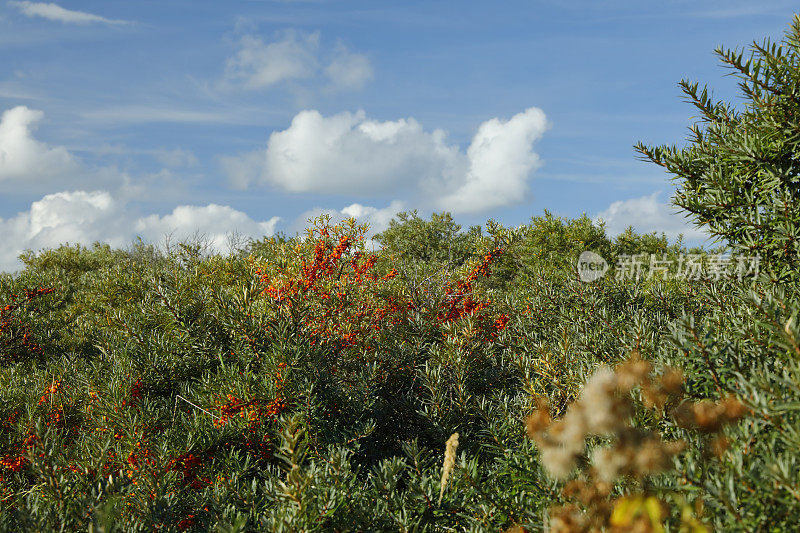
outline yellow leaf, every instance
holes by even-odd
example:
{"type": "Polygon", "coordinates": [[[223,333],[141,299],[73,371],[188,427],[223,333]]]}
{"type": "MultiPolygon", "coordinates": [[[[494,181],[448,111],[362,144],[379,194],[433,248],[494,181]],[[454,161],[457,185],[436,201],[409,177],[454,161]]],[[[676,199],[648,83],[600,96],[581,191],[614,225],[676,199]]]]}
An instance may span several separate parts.
{"type": "Polygon", "coordinates": [[[683,505],[682,509],[681,518],[682,525],[686,527],[692,533],[710,533],[710,529],[702,523],[699,519],[695,517],[692,508],[688,505],[683,505]]]}
{"type": "Polygon", "coordinates": [[[663,510],[657,498],[652,496],[645,499],[644,505],[650,521],[654,533],[660,533],[664,531],[661,523],[662,519],[662,512],[663,510]]]}
{"type": "Polygon", "coordinates": [[[641,496],[636,496],[634,497],[624,497],[619,499],[615,506],[610,519],[610,525],[615,526],[624,527],[632,524],[634,518],[642,508],[644,500],[641,496]]]}
{"type": "Polygon", "coordinates": [[[610,518],[610,525],[616,527],[628,527],[633,525],[635,519],[643,514],[648,518],[650,527],[649,531],[656,533],[663,533],[664,529],[661,523],[663,512],[660,502],[656,497],[631,496],[620,498],[617,502],[610,518]]]}

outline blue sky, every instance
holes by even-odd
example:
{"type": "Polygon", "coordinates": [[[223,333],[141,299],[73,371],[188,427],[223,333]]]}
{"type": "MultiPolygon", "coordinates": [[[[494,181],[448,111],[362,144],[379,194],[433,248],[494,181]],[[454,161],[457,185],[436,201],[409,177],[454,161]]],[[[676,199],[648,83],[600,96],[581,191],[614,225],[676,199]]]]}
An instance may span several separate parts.
{"type": "Polygon", "coordinates": [[[491,217],[507,225],[521,224],[548,209],[558,215],[604,217],[612,234],[631,224],[641,231],[683,232],[696,242],[701,236],[667,205],[674,186],[661,169],[638,160],[631,146],[637,141],[683,144],[693,113],[675,85],[682,77],[710,84],[717,97],[738,102],[735,82],[712,54],[715,46],[741,47],[764,38],[780,39],[793,16],[794,1],[580,1],[435,2],[267,1],[63,1],[56,3],[11,0],[0,7],[0,270],[15,270],[19,251],[72,243],[108,242],[123,248],[137,236],[156,243],[203,233],[220,250],[231,232],[247,236],[301,231],[309,217],[322,212],[358,217],[380,231],[398,210],[449,211],[464,225],[481,224],[491,217]]]}

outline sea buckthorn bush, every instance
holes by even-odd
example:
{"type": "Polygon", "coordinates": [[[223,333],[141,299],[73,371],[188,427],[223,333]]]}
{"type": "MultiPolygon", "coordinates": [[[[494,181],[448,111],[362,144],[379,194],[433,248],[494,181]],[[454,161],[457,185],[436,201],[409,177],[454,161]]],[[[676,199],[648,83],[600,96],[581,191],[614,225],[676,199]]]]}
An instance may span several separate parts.
{"type": "MultiPolygon", "coordinates": [[[[689,291],[631,293],[626,284],[609,279],[594,287],[582,284],[560,264],[552,267],[554,284],[512,290],[514,275],[494,284],[495,271],[526,261],[521,243],[532,234],[490,225],[489,232],[445,233],[440,240],[456,239],[460,260],[440,257],[440,284],[420,285],[409,267],[417,258],[398,259],[395,248],[368,252],[364,228],[350,221],[338,225],[323,217],[313,222],[305,238],[267,238],[226,256],[205,254],[200,243],[182,243],[163,253],[140,243],[123,252],[105,247],[64,247],[25,257],[26,269],[1,281],[4,306],[2,397],[2,528],[203,530],[224,527],[244,530],[377,529],[459,527],[504,527],[523,518],[518,497],[499,500],[493,496],[508,480],[509,461],[529,465],[533,458],[520,456],[518,446],[532,453],[521,424],[532,393],[552,395],[554,405],[572,400],[583,375],[599,360],[613,361],[626,347],[577,361],[596,346],[605,326],[596,324],[594,312],[606,312],[627,344],[646,347],[645,336],[663,336],[672,313],[695,296],[689,291]],[[459,455],[450,454],[450,478],[442,490],[440,466],[444,442],[457,431],[461,436],[459,455]],[[643,331],[632,331],[624,322],[632,307],[640,310],[643,331]],[[565,337],[576,337],[574,346],[562,345],[565,337]],[[650,312],[657,300],[664,312],[650,312]],[[562,323],[560,313],[576,315],[562,323]]],[[[427,220],[411,217],[391,227],[399,243],[448,217],[427,220]]]]}
{"type": "MultiPolygon", "coordinates": [[[[538,462],[535,448],[525,435],[524,420],[535,398],[546,396],[554,409],[565,409],[595,364],[618,361],[634,348],[652,355],[682,309],[694,308],[702,316],[699,295],[689,284],[653,282],[635,285],[610,277],[588,286],[562,264],[553,265],[549,276],[530,276],[525,269],[527,249],[539,242],[536,223],[522,231],[490,224],[486,234],[473,228],[467,240],[452,232],[441,239],[457,238],[462,259],[438,264],[441,283],[422,287],[408,266],[414,258],[397,259],[397,249],[367,251],[364,226],[319,218],[304,238],[265,238],[227,256],[205,254],[201,243],[184,243],[162,253],[139,243],[127,251],[65,247],[26,257],[26,270],[3,278],[3,299],[9,302],[8,331],[46,348],[18,357],[17,344],[5,344],[8,357],[2,377],[2,524],[3,528],[158,530],[297,530],[495,528],[537,522],[560,494],[538,462]],[[445,449],[450,449],[447,482],[442,482],[441,463],[445,449]],[[460,435],[458,448],[443,446],[456,432],[460,435]],[[494,283],[495,272],[504,269],[506,278],[494,283]],[[524,275],[531,282],[524,290],[519,280],[524,275]]],[[[391,227],[397,239],[408,239],[447,218],[410,218],[391,227]]],[[[569,227],[573,222],[559,219],[550,223],[569,227]]]]}

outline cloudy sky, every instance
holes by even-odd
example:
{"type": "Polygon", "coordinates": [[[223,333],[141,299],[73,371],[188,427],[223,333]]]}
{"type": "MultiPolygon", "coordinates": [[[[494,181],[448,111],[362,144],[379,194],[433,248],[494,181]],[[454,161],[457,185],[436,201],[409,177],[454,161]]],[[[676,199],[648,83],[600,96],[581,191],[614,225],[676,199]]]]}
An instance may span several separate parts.
{"type": "Polygon", "coordinates": [[[637,160],[633,143],[683,143],[693,114],[675,85],[683,77],[711,84],[719,98],[737,99],[735,84],[712,53],[716,45],[745,46],[755,39],[780,38],[790,21],[795,3],[777,0],[673,0],[654,2],[612,0],[430,1],[264,0],[0,1],[0,270],[16,270],[21,250],[100,241],[123,247],[138,236],[155,243],[202,234],[222,249],[229,234],[255,236],[302,231],[308,218],[324,211],[358,218],[379,231],[400,210],[450,211],[462,225],[481,224],[490,217],[508,225],[524,224],[547,209],[559,215],[603,217],[612,235],[628,226],[701,238],[667,203],[675,185],[658,167],[637,160]]]}

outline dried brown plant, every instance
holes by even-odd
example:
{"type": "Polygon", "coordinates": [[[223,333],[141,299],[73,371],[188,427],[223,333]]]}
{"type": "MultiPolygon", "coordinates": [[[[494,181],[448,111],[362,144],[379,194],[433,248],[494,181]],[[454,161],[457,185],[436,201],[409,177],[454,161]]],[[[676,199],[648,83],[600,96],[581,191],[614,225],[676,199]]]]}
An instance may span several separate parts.
{"type": "Polygon", "coordinates": [[[439,504],[441,505],[442,499],[451,473],[455,464],[456,453],[458,445],[459,434],[457,432],[452,434],[446,442],[442,474],[440,488],[439,504]]]}
{"type": "MultiPolygon", "coordinates": [[[[637,405],[631,392],[638,388],[643,406],[661,415],[667,414],[681,427],[707,433],[718,433],[725,425],[736,421],[745,414],[745,406],[735,398],[729,397],[717,402],[706,400],[695,402],[683,399],[683,375],[679,370],[667,369],[660,375],[654,375],[652,365],[635,354],[613,369],[603,365],[590,376],[579,396],[568,408],[560,420],[552,421],[547,402],[540,398],[536,400],[537,407],[526,419],[527,434],[538,444],[542,465],[554,478],[566,480],[576,472],[584,479],[577,478],[565,484],[562,493],[568,504],[550,509],[549,531],[555,533],[605,531],[663,531],[661,520],[666,514],[664,503],[651,495],[611,497],[613,484],[623,477],[642,481],[647,477],[667,470],[672,466],[672,457],[686,449],[683,441],[665,442],[657,431],[634,427],[633,418],[637,405]],[[596,447],[587,455],[586,441],[591,436],[607,437],[609,445],[596,447]]],[[[728,442],[718,434],[712,442],[712,448],[717,455],[723,454],[728,442]]]]}

